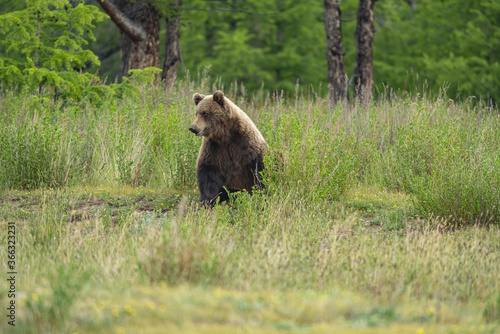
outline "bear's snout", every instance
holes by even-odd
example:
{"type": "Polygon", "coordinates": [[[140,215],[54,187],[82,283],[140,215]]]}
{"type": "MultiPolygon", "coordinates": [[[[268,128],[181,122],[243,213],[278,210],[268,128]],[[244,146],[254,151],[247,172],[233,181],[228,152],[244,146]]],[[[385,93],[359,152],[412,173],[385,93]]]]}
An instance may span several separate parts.
{"type": "Polygon", "coordinates": [[[189,128],[189,130],[195,134],[196,136],[200,136],[202,133],[202,131],[198,131],[200,130],[194,125],[191,125],[189,128]]]}

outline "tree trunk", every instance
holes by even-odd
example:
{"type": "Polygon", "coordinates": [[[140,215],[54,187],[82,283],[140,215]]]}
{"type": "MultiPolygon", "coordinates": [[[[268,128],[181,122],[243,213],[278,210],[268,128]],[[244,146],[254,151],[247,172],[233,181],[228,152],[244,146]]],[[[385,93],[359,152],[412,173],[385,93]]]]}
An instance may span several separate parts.
{"type": "Polygon", "coordinates": [[[373,90],[373,42],[374,36],[373,13],[373,9],[375,0],[360,0],[357,15],[357,26],[355,31],[356,49],[356,65],[353,76],[355,92],[355,97],[364,101],[368,101],[372,98],[373,90]]]}
{"type": "Polygon", "coordinates": [[[121,76],[127,76],[130,69],[143,69],[147,67],[159,67],[159,20],[160,16],[158,10],[153,6],[144,0],[97,0],[101,6],[120,29],[121,33],[121,42],[120,46],[121,50],[122,60],[121,76]]]}
{"type": "Polygon", "coordinates": [[[324,0],[324,5],[325,9],[324,14],[326,37],[326,56],[328,67],[328,77],[329,97],[332,103],[336,104],[340,101],[345,101],[347,94],[347,85],[344,67],[344,53],[342,44],[341,21],[340,0],[324,0]]]}
{"type": "Polygon", "coordinates": [[[175,83],[177,76],[178,65],[180,58],[179,33],[180,14],[182,2],[182,0],[174,0],[171,5],[172,10],[172,14],[166,17],[166,35],[165,56],[162,75],[162,82],[163,80],[166,88],[170,88],[175,83]]]}

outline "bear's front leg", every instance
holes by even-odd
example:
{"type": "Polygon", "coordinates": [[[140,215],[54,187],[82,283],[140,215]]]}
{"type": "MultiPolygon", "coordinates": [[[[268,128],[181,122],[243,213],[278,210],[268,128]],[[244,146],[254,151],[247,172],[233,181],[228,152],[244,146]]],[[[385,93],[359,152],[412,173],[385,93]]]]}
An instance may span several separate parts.
{"type": "Polygon", "coordinates": [[[197,175],[198,177],[198,185],[200,193],[200,201],[202,206],[207,206],[212,207],[216,202],[217,198],[220,194],[225,192],[224,187],[226,183],[226,179],[222,173],[214,166],[213,166],[203,164],[198,167],[197,175]]]}

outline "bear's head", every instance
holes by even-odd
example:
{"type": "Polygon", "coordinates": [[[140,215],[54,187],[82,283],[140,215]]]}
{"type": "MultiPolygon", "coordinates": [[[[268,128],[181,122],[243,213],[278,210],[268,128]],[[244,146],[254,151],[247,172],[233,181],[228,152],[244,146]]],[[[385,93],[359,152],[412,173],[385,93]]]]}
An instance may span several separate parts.
{"type": "Polygon", "coordinates": [[[229,124],[231,111],[222,91],[218,90],[212,95],[207,96],[197,93],[194,94],[193,99],[196,106],[195,109],[196,117],[193,123],[189,128],[196,136],[203,136],[210,139],[222,139],[228,137],[229,124]]]}

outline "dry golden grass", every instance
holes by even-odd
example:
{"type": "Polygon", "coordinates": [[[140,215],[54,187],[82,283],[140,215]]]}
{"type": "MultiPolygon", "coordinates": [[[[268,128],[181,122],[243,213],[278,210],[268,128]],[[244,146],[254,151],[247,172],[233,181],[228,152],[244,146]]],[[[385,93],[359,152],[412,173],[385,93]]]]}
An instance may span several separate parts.
{"type": "MultiPolygon", "coordinates": [[[[390,221],[391,213],[412,203],[408,196],[372,188],[356,188],[337,203],[306,206],[301,202],[282,195],[241,197],[231,206],[223,205],[211,210],[199,210],[194,199],[178,191],[167,192],[144,187],[115,189],[87,188],[22,192],[13,191],[3,195],[2,215],[16,224],[18,235],[18,271],[24,279],[18,281],[18,330],[28,333],[107,333],[114,332],[137,333],[183,332],[190,333],[227,332],[272,333],[284,330],[315,333],[338,331],[345,333],[474,333],[478,332],[493,333],[499,330],[499,313],[500,231],[496,228],[439,229],[424,219],[415,220],[412,211],[405,209],[397,219],[408,219],[405,229],[390,221]],[[160,209],[169,198],[174,202],[173,209],[160,209]],[[138,203],[147,208],[139,211],[138,203]]],[[[5,322],[0,325],[3,333],[9,329],[5,322]]],[[[5,248],[0,248],[0,257],[5,258],[5,248]]]]}

